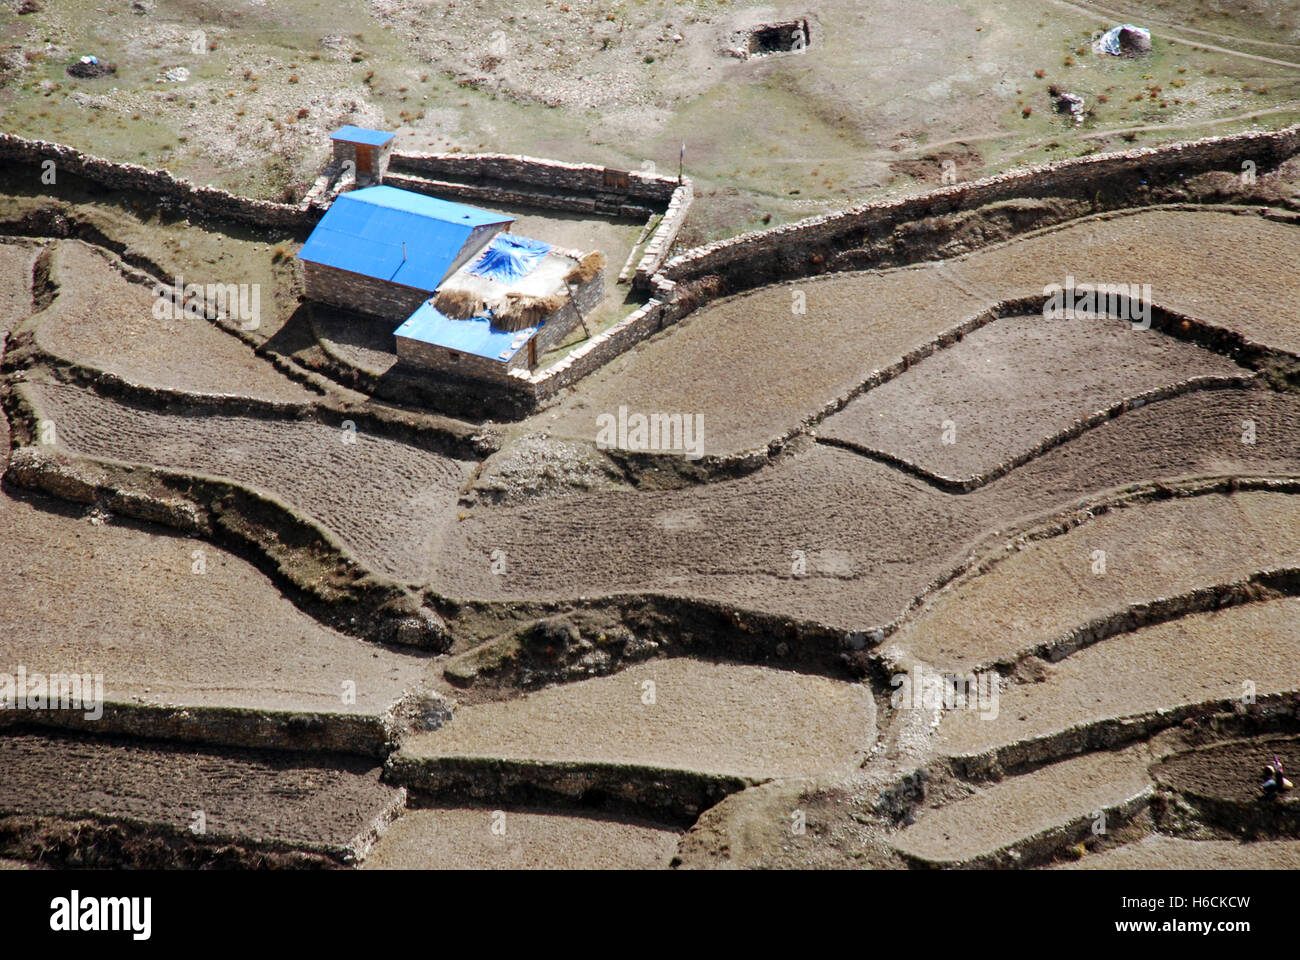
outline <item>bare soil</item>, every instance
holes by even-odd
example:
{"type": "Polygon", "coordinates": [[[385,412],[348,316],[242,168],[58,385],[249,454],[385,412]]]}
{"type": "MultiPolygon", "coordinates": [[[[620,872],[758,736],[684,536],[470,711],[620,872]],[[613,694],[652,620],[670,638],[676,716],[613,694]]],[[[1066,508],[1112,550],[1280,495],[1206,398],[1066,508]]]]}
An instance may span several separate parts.
{"type": "Polygon", "coordinates": [[[361,846],[373,831],[375,822],[388,816],[401,791],[379,782],[380,769],[364,759],[305,757],[290,753],[192,749],[180,746],[69,736],[13,734],[0,737],[0,754],[9,773],[0,784],[0,809],[5,817],[84,818],[147,824],[159,833],[190,836],[196,810],[206,817],[206,837],[258,846],[341,852],[361,846]]]}
{"type": "Polygon", "coordinates": [[[413,756],[481,756],[547,761],[579,760],[662,767],[758,778],[806,776],[849,768],[866,753],[875,740],[875,703],[863,686],[779,670],[676,658],[633,666],[617,675],[549,688],[508,702],[491,702],[461,708],[443,729],[411,736],[402,749],[413,756]]]}
{"type": "Polygon", "coordinates": [[[1300,841],[1276,841],[1262,840],[1251,842],[1219,840],[1191,840],[1155,834],[1132,843],[1087,855],[1082,860],[1055,865],[1057,869],[1082,870],[1243,870],[1256,869],[1289,870],[1300,869],[1300,841]]]}
{"type": "Polygon", "coordinates": [[[1009,661],[1037,646],[1062,639],[1073,628],[1161,597],[1178,596],[1203,587],[1239,581],[1259,571],[1300,565],[1300,549],[1282,533],[1300,525],[1300,498],[1287,494],[1243,492],[1233,496],[1213,495],[1140,504],[1102,514],[1060,536],[1028,543],[982,575],[960,581],[934,597],[927,608],[890,640],[902,650],[935,667],[964,671],[989,663],[1009,661]],[[1050,605],[1036,602],[1041,597],[1052,597],[1050,605]]]}
{"type": "Polygon", "coordinates": [[[977,540],[1112,488],[1145,480],[1225,474],[1294,473],[1300,463],[1300,402],[1290,395],[1255,390],[1194,393],[1138,409],[1091,431],[973,492],[961,496],[944,493],[891,467],[823,445],[738,480],[673,491],[606,494],[476,510],[447,535],[434,580],[442,590],[467,599],[569,599],[619,593],[659,593],[713,600],[855,630],[887,624],[936,579],[961,563],[977,540]],[[1249,417],[1259,424],[1256,445],[1241,443],[1241,422],[1249,417]],[[491,551],[503,550],[505,570],[493,574],[491,551]],[[796,550],[804,551],[805,575],[795,574],[796,550]]]}
{"type": "Polygon", "coordinates": [[[375,571],[406,580],[420,582],[446,525],[452,522],[457,491],[469,475],[472,465],[343,425],[336,427],[306,421],[273,420],[205,414],[173,415],[125,406],[73,387],[49,385],[37,388],[48,417],[55,421],[60,445],[87,455],[162,466],[176,470],[229,478],[293,505],[331,530],[359,561],[375,571]]]}
{"type": "Polygon", "coordinates": [[[0,243],[0,333],[0,343],[16,325],[30,314],[33,308],[31,286],[33,265],[40,251],[37,245],[25,243],[0,243]]]}
{"type": "Polygon", "coordinates": [[[901,830],[893,843],[904,855],[933,864],[958,864],[990,854],[1034,834],[1110,808],[1151,789],[1145,744],[1124,751],[1095,753],[1068,760],[983,788],[967,799],[949,803],[936,810],[924,810],[913,825],[901,830]]]}
{"type": "Polygon", "coordinates": [[[629,870],[666,868],[677,851],[679,832],[655,823],[623,820],[594,813],[588,815],[542,809],[417,808],[408,811],[390,827],[364,863],[364,869],[529,869],[544,870],[611,869],[629,870]]]}
{"type": "Polygon", "coordinates": [[[311,308],[311,322],[316,337],[326,351],[345,363],[373,376],[381,377],[398,363],[394,332],[396,324],[388,320],[365,318],[313,304],[311,308]]]}
{"type": "Polygon", "coordinates": [[[1149,284],[1158,303],[1243,334],[1266,345],[1300,354],[1295,324],[1276,308],[1294,298],[1289,279],[1272,268],[1277,257],[1300,256],[1300,230],[1256,216],[1204,211],[1147,211],[1100,221],[1084,221],[938,264],[892,270],[830,275],[756,290],[711,304],[606,366],[536,420],[556,435],[595,440],[598,416],[625,406],[633,412],[690,413],[704,416],[704,454],[718,456],[759,447],[791,430],[908,353],[999,300],[1042,295],[1045,286],[1066,281],[1149,284]],[[1226,257],[1234,265],[1230,276],[1220,268],[1226,257]]]}
{"type": "MultiPolygon", "coordinates": [[[[35,245],[0,243],[0,357],[5,349],[10,331],[29,315],[33,308],[31,286],[33,265],[40,251],[35,245]]],[[[7,418],[0,416],[0,466],[7,466],[10,447],[10,432],[7,418]]]]}
{"type": "Polygon", "coordinates": [[[103,674],[105,699],[113,702],[381,714],[418,682],[430,664],[424,656],[390,650],[336,633],[295,608],[262,573],[243,560],[202,541],[163,532],[156,526],[102,517],[89,510],[31,494],[6,491],[0,494],[0,592],[7,600],[0,608],[0,670],[12,674],[21,663],[31,673],[103,674]],[[344,682],[355,683],[355,703],[344,703],[344,682]]]}
{"type": "Polygon", "coordinates": [[[1300,642],[1300,599],[1288,598],[1193,615],[1103,640],[1056,664],[1045,665],[1034,681],[1003,688],[996,718],[966,709],[946,714],[936,747],[948,754],[974,753],[1105,719],[1141,715],[1185,705],[1219,701],[1239,701],[1247,692],[1262,697],[1300,688],[1300,672],[1295,655],[1300,642]]]}
{"type": "Polygon", "coordinates": [[[1150,284],[1152,298],[1163,306],[1240,333],[1261,344],[1300,355],[1300,327],[1279,305],[1294,297],[1292,278],[1274,268],[1278,258],[1290,257],[1300,250],[1300,228],[1261,217],[1255,209],[1232,213],[1202,210],[1151,210],[1079,222],[1006,243],[993,250],[968,255],[948,265],[954,277],[976,289],[991,290],[1002,296],[1039,292],[1048,284],[1064,284],[1068,273],[1078,282],[1150,284]]]}
{"type": "Polygon", "coordinates": [[[1135,397],[1196,378],[1229,378],[1249,375],[1233,361],[1154,330],[1138,331],[1126,320],[1095,318],[1047,320],[1041,315],[997,319],[851,402],[818,427],[818,436],[884,455],[942,478],[971,481],[1029,454],[1082,419],[1103,413],[1135,397]]]}
{"type": "Polygon", "coordinates": [[[249,347],[201,317],[155,317],[156,296],[151,287],[127,282],[101,251],[76,241],[53,244],[51,278],[58,290],[50,306],[33,319],[38,326],[37,342],[51,354],[103,370],[135,383],[202,394],[244,396],[290,402],[313,402],[318,396],[282,374],[249,347]]]}
{"type": "MultiPolygon", "coordinates": [[[[1227,801],[1231,803],[1251,805],[1265,803],[1259,785],[1265,778],[1264,767],[1275,755],[1281,759],[1289,773],[1300,768],[1300,741],[1295,737],[1260,738],[1232,741],[1173,754],[1152,769],[1153,775],[1163,784],[1175,790],[1227,801]]],[[[1275,801],[1294,809],[1300,802],[1293,792],[1275,801]]]]}

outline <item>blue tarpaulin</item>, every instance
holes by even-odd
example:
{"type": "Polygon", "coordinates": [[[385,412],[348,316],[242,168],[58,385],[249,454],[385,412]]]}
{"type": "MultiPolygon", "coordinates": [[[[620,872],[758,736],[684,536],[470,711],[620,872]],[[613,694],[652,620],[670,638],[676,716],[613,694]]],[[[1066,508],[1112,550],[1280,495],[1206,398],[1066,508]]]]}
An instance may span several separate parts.
{"type": "Polygon", "coordinates": [[[512,283],[529,274],[551,250],[551,244],[508,234],[498,234],[467,272],[504,283],[512,283]]]}

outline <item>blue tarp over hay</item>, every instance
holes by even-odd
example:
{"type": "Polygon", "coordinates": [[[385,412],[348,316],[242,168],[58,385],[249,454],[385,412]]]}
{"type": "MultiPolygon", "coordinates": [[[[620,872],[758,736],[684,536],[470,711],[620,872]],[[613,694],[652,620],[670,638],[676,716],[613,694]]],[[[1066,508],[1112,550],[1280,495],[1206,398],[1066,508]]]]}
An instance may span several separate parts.
{"type": "Polygon", "coordinates": [[[509,284],[529,274],[551,250],[551,245],[544,242],[502,233],[496,236],[480,257],[467,271],[471,274],[509,284]]]}

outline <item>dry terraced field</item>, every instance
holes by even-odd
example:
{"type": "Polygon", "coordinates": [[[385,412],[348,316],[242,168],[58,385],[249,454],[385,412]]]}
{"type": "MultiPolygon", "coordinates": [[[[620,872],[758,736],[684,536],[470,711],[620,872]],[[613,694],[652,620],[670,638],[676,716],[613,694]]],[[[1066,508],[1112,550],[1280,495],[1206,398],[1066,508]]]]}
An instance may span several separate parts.
{"type": "MultiPolygon", "coordinates": [[[[341,759],[318,744],[311,755],[239,751],[208,740],[192,745],[7,731],[0,744],[21,765],[40,755],[60,771],[52,790],[25,776],[6,782],[0,814],[12,829],[0,853],[30,863],[91,818],[137,831],[116,862],[354,863],[378,836],[372,866],[662,867],[710,843],[694,797],[662,798],[676,788],[781,798],[765,815],[784,826],[793,802],[827,818],[810,843],[834,862],[834,836],[850,836],[873,865],[1040,866],[1083,855],[1079,865],[1243,862],[1209,807],[1179,822],[1152,798],[1205,795],[1240,806],[1254,801],[1260,756],[1292,746],[1286,703],[1296,690],[1295,479],[1300,476],[1300,401],[1295,393],[1188,339],[1099,319],[1046,327],[1038,317],[1004,316],[948,345],[819,422],[835,400],[991,304],[1065,280],[1151,283],[1152,300],[1283,354],[1300,352],[1290,303],[1297,228],[1254,212],[1157,209],[1085,220],[933,265],[834,276],[762,289],[711,305],[590,377],[505,437],[504,460],[524,435],[590,440],[596,414],[614,409],[704,413],[706,454],[747,451],[808,422],[821,434],[735,480],[709,476],[677,489],[579,493],[559,480],[544,498],[456,504],[479,464],[314,420],[228,415],[211,402],[156,409],[65,383],[42,365],[21,372],[41,417],[56,424],[61,452],[227,478],[285,503],[335,536],[366,568],[430,590],[448,610],[526,622],[545,604],[615,609],[614,594],[712,602],[742,630],[751,610],[841,633],[899,627],[842,675],[801,674],[760,653],[760,664],[663,657],[542,689],[427,693],[441,662],[345,638],[291,605],[246,559],[191,538],[8,489],[0,503],[1,665],[102,672],[112,705],[243,712],[222,735],[236,740],[275,713],[390,723],[406,737],[368,747],[390,761],[341,759]],[[891,706],[880,669],[916,662],[956,673],[1002,664],[998,717],[891,706]],[[182,835],[200,795],[228,851],[159,849],[140,835],[182,835]],[[492,765],[476,792],[438,776],[492,765]],[[963,441],[947,449],[926,440],[948,418],[963,441]],[[1178,391],[1194,378],[1224,378],[1232,388],[1178,391]],[[1097,812],[1109,815],[1113,833],[1089,840],[1097,812]],[[356,702],[339,703],[340,679],[357,682],[356,702]],[[509,825],[502,837],[488,825],[499,808],[509,825]],[[1238,700],[1247,681],[1259,705],[1238,700]]],[[[125,284],[112,259],[82,243],[50,245],[50,299],[36,312],[31,287],[36,246],[1,245],[0,323],[29,330],[52,356],[153,388],[311,404],[316,397],[211,323],[154,320],[148,287],[125,284]]],[[[1261,863],[1288,863],[1295,854],[1275,823],[1256,844],[1261,863]]],[[[375,343],[336,329],[331,340],[364,366],[375,343]]],[[[712,852],[715,862],[744,864],[744,846],[712,852]]],[[[764,851],[764,857],[810,856],[806,845],[764,851]]]]}

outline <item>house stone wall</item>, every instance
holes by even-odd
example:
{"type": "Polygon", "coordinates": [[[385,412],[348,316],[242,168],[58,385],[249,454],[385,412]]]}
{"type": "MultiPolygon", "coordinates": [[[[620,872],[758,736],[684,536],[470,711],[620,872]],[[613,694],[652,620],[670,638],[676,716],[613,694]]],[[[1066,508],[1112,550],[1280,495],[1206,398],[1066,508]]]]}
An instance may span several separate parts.
{"type": "Polygon", "coordinates": [[[303,260],[305,294],[307,298],[359,313],[388,318],[400,323],[406,319],[430,296],[428,292],[303,260]]]}
{"type": "Polygon", "coordinates": [[[402,363],[421,368],[421,372],[430,371],[468,380],[478,379],[505,382],[513,369],[527,371],[527,349],[521,350],[507,363],[449,349],[399,335],[396,339],[398,358],[402,363]]]}

